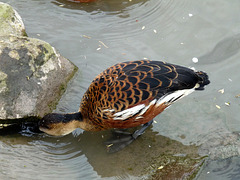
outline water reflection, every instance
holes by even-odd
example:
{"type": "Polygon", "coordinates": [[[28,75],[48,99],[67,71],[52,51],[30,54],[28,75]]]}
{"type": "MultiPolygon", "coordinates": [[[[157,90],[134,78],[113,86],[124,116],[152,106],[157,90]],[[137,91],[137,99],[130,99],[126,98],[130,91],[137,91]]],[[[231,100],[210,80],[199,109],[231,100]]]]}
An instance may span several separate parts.
{"type": "MultiPolygon", "coordinates": [[[[125,14],[126,11],[128,11],[137,6],[141,6],[145,4],[145,3],[150,0],[136,0],[132,1],[126,0],[99,0],[95,2],[87,3],[80,3],[72,2],[65,0],[53,0],[52,3],[63,8],[67,8],[73,10],[81,10],[94,14],[105,12],[109,15],[114,15],[125,14]]],[[[125,17],[122,15],[120,15],[120,17],[125,17]]]]}
{"type": "MultiPolygon", "coordinates": [[[[4,146],[4,150],[0,150],[3,155],[0,160],[4,159],[9,156],[13,157],[14,161],[9,159],[7,164],[11,164],[16,168],[16,172],[25,171],[23,166],[31,167],[32,172],[39,172],[40,176],[46,178],[54,177],[53,173],[47,174],[52,171],[58,176],[63,179],[67,177],[71,179],[79,177],[90,178],[96,178],[97,176],[104,177],[119,177],[120,179],[124,177],[133,176],[139,177],[156,170],[167,161],[171,168],[178,171],[178,164],[171,165],[171,161],[178,157],[186,159],[191,159],[199,157],[197,154],[197,147],[193,146],[185,146],[178,142],[159,135],[151,129],[148,129],[145,134],[132,144],[118,153],[110,154],[106,152],[106,147],[103,143],[112,136],[111,131],[99,132],[87,132],[80,130],[76,131],[72,134],[58,138],[51,137],[44,134],[36,134],[30,137],[22,135],[11,136],[3,138],[0,137],[1,146],[4,146]],[[92,173],[92,169],[96,172],[96,174],[92,173]],[[21,160],[17,159],[21,156],[21,160]],[[22,162],[22,166],[18,163],[22,162]]],[[[190,171],[187,168],[186,171],[182,170],[178,173],[183,175],[184,173],[190,171]]],[[[31,173],[20,177],[26,177],[33,174],[31,173]]],[[[7,167],[3,167],[2,170],[7,171],[7,167]]],[[[194,159],[193,164],[197,164],[194,159]]],[[[169,175],[174,175],[170,173],[169,175]]]]}
{"type": "Polygon", "coordinates": [[[207,163],[204,168],[200,175],[195,179],[200,180],[204,179],[213,180],[217,179],[220,180],[225,180],[229,179],[230,180],[239,180],[240,178],[240,173],[239,175],[240,169],[240,158],[238,157],[233,157],[231,158],[225,159],[212,161],[208,162],[207,163]]]}
{"type": "MultiPolygon", "coordinates": [[[[186,146],[156,134],[157,132],[165,136],[179,141],[185,144],[204,144],[201,148],[203,154],[211,153],[218,157],[222,153],[230,156],[236,155],[240,146],[235,135],[226,137],[226,133],[230,131],[240,131],[239,98],[234,97],[239,94],[239,72],[240,63],[239,58],[239,1],[232,2],[223,0],[199,1],[184,0],[180,1],[148,0],[101,0],[97,2],[85,4],[67,2],[67,0],[39,0],[29,1],[3,0],[15,7],[23,18],[29,36],[39,38],[52,44],[66,57],[76,64],[79,68],[78,74],[71,84],[60,102],[56,111],[69,112],[77,111],[82,96],[92,79],[100,72],[109,66],[124,60],[140,59],[144,57],[165,60],[169,62],[186,65],[194,65],[198,69],[208,72],[212,83],[204,92],[191,95],[167,111],[156,119],[157,124],[143,136],[126,149],[116,155],[108,155],[102,143],[109,134],[93,134],[80,131],[76,134],[60,138],[54,138],[42,135],[32,136],[22,136],[0,137],[0,174],[2,179],[17,179],[21,176],[30,179],[37,174],[45,179],[58,179],[68,179],[79,179],[83,177],[87,179],[101,179],[101,177],[126,177],[123,173],[133,175],[150,167],[155,164],[160,168],[161,164],[151,163],[155,158],[155,162],[164,162],[157,158],[162,152],[158,149],[169,147],[172,142],[171,150],[182,147],[181,154],[189,154],[192,147],[186,146]],[[194,56],[199,57],[199,63],[191,64],[191,60],[194,56]],[[109,48],[102,47],[99,51],[99,41],[104,42],[109,48]],[[219,89],[226,89],[224,94],[218,93],[219,89]],[[81,35],[89,35],[91,39],[85,38],[81,35]],[[226,106],[224,102],[230,102],[230,106],[226,106]],[[218,104],[222,109],[215,108],[218,104]],[[227,150],[231,150],[232,154],[227,150]]],[[[234,161],[227,161],[233,165],[228,167],[229,172],[229,179],[238,179],[237,172],[239,165],[234,161]]],[[[210,172],[212,179],[220,178],[220,174],[210,172]]],[[[216,161],[220,165],[226,161],[216,161]]],[[[206,171],[211,167],[207,166],[206,171]]],[[[226,173],[223,177],[227,177],[226,173]]]]}
{"type": "Polygon", "coordinates": [[[90,3],[77,3],[71,2],[64,0],[55,0],[51,2],[60,7],[71,11],[69,16],[76,15],[74,18],[79,18],[83,24],[78,27],[85,26],[85,33],[91,32],[93,30],[98,32],[98,36],[101,37],[103,34],[106,38],[106,40],[120,40],[131,37],[137,37],[141,39],[142,33],[147,31],[151,31],[153,35],[156,34],[163,36],[168,34],[178,29],[176,26],[175,21],[183,22],[187,22],[190,18],[189,13],[193,11],[193,3],[186,0],[182,1],[176,1],[172,0],[168,1],[158,0],[159,1],[139,0],[130,1],[128,0],[100,0],[96,2],[90,3]],[[80,18],[84,15],[85,19],[80,18]]]}
{"type": "MultiPolygon", "coordinates": [[[[109,177],[120,176],[125,174],[129,174],[135,176],[144,175],[151,166],[156,159],[162,159],[158,156],[164,157],[167,154],[171,156],[182,154],[183,156],[188,155],[192,157],[198,157],[197,152],[197,148],[193,146],[185,146],[178,142],[170,139],[163,136],[157,135],[157,132],[153,132],[150,128],[146,133],[132,144],[118,153],[110,154],[106,154],[106,149],[103,144],[103,143],[111,137],[111,132],[101,132],[97,133],[85,132],[76,138],[80,138],[79,146],[88,159],[88,161],[92,166],[97,173],[103,177],[109,177]]],[[[159,161],[159,166],[163,162],[159,161]]],[[[172,169],[176,168],[177,167],[172,167],[172,169]]]]}
{"type": "Polygon", "coordinates": [[[218,63],[222,61],[224,61],[228,59],[236,54],[240,51],[240,34],[236,34],[236,35],[229,37],[226,38],[217,43],[213,50],[202,56],[198,58],[200,64],[207,64],[218,63]]]}

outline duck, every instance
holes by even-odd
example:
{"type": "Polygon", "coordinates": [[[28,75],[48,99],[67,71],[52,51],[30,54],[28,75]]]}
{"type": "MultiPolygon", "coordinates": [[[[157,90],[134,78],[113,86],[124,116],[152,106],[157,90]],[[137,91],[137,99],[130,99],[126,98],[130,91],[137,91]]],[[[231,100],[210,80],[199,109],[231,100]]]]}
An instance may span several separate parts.
{"type": "MultiPolygon", "coordinates": [[[[39,129],[47,134],[55,136],[61,136],[69,134],[77,128],[80,128],[86,131],[100,131],[112,129],[126,129],[136,127],[141,127],[130,135],[126,142],[122,145],[121,149],[129,144],[138,137],[143,134],[146,129],[153,123],[153,119],[167,108],[177,101],[190,94],[195,91],[199,91],[204,90],[206,85],[210,83],[207,73],[190,68],[161,61],[141,60],[137,60],[118,63],[108,68],[98,75],[94,79],[85,93],[82,98],[78,112],[65,114],[55,113],[51,113],[44,116],[39,122],[39,129]]],[[[117,139],[109,144],[111,144],[120,142],[117,139]]]]}

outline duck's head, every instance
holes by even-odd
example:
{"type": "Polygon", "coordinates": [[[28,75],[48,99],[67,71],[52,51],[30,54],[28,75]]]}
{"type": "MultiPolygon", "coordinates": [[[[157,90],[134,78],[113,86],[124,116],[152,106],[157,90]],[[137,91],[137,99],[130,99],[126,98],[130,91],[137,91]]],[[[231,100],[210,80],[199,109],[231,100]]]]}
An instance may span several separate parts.
{"type": "Polygon", "coordinates": [[[44,116],[39,122],[39,129],[44,132],[51,135],[56,136],[60,136],[69,134],[77,128],[78,128],[82,120],[82,117],[80,112],[72,114],[65,114],[51,113],[44,116]]]}

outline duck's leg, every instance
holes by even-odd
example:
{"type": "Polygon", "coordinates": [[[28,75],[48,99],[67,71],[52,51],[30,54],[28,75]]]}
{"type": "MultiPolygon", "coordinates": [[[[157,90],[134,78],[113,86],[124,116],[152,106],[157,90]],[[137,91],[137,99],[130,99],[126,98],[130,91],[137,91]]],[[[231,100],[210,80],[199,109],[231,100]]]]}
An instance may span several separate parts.
{"type": "Polygon", "coordinates": [[[143,134],[146,129],[153,123],[153,120],[150,121],[142,126],[139,130],[137,130],[132,134],[127,132],[121,131],[117,131],[113,132],[118,136],[118,139],[112,140],[105,142],[107,146],[108,150],[108,152],[113,153],[118,151],[124,148],[128,145],[132,143],[138,137],[143,134]]]}
{"type": "Polygon", "coordinates": [[[132,135],[133,138],[135,139],[139,136],[143,134],[146,129],[153,123],[153,120],[152,120],[147,123],[143,125],[141,129],[135,131],[132,135]]]}

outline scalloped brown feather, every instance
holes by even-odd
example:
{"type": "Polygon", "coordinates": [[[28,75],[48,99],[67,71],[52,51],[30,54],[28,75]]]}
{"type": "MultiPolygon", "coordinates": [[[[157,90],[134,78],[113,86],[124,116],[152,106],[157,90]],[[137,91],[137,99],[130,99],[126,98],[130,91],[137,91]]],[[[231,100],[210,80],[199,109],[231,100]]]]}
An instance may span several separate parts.
{"type": "Polygon", "coordinates": [[[83,120],[85,124],[84,130],[94,130],[94,131],[112,128],[128,128],[137,126],[146,123],[151,120],[165,109],[171,103],[163,103],[159,105],[153,103],[155,99],[158,100],[167,95],[179,90],[190,89],[195,87],[197,83],[200,83],[200,88],[209,83],[208,76],[204,73],[195,72],[188,68],[159,61],[142,60],[138,61],[134,61],[119,63],[105,70],[94,79],[83,97],[79,110],[82,114],[83,120]],[[131,109],[137,112],[128,112],[129,114],[124,114],[125,110],[131,109]],[[116,116],[120,114],[120,119],[116,116]],[[200,74],[203,73],[204,77],[200,74]]]}

